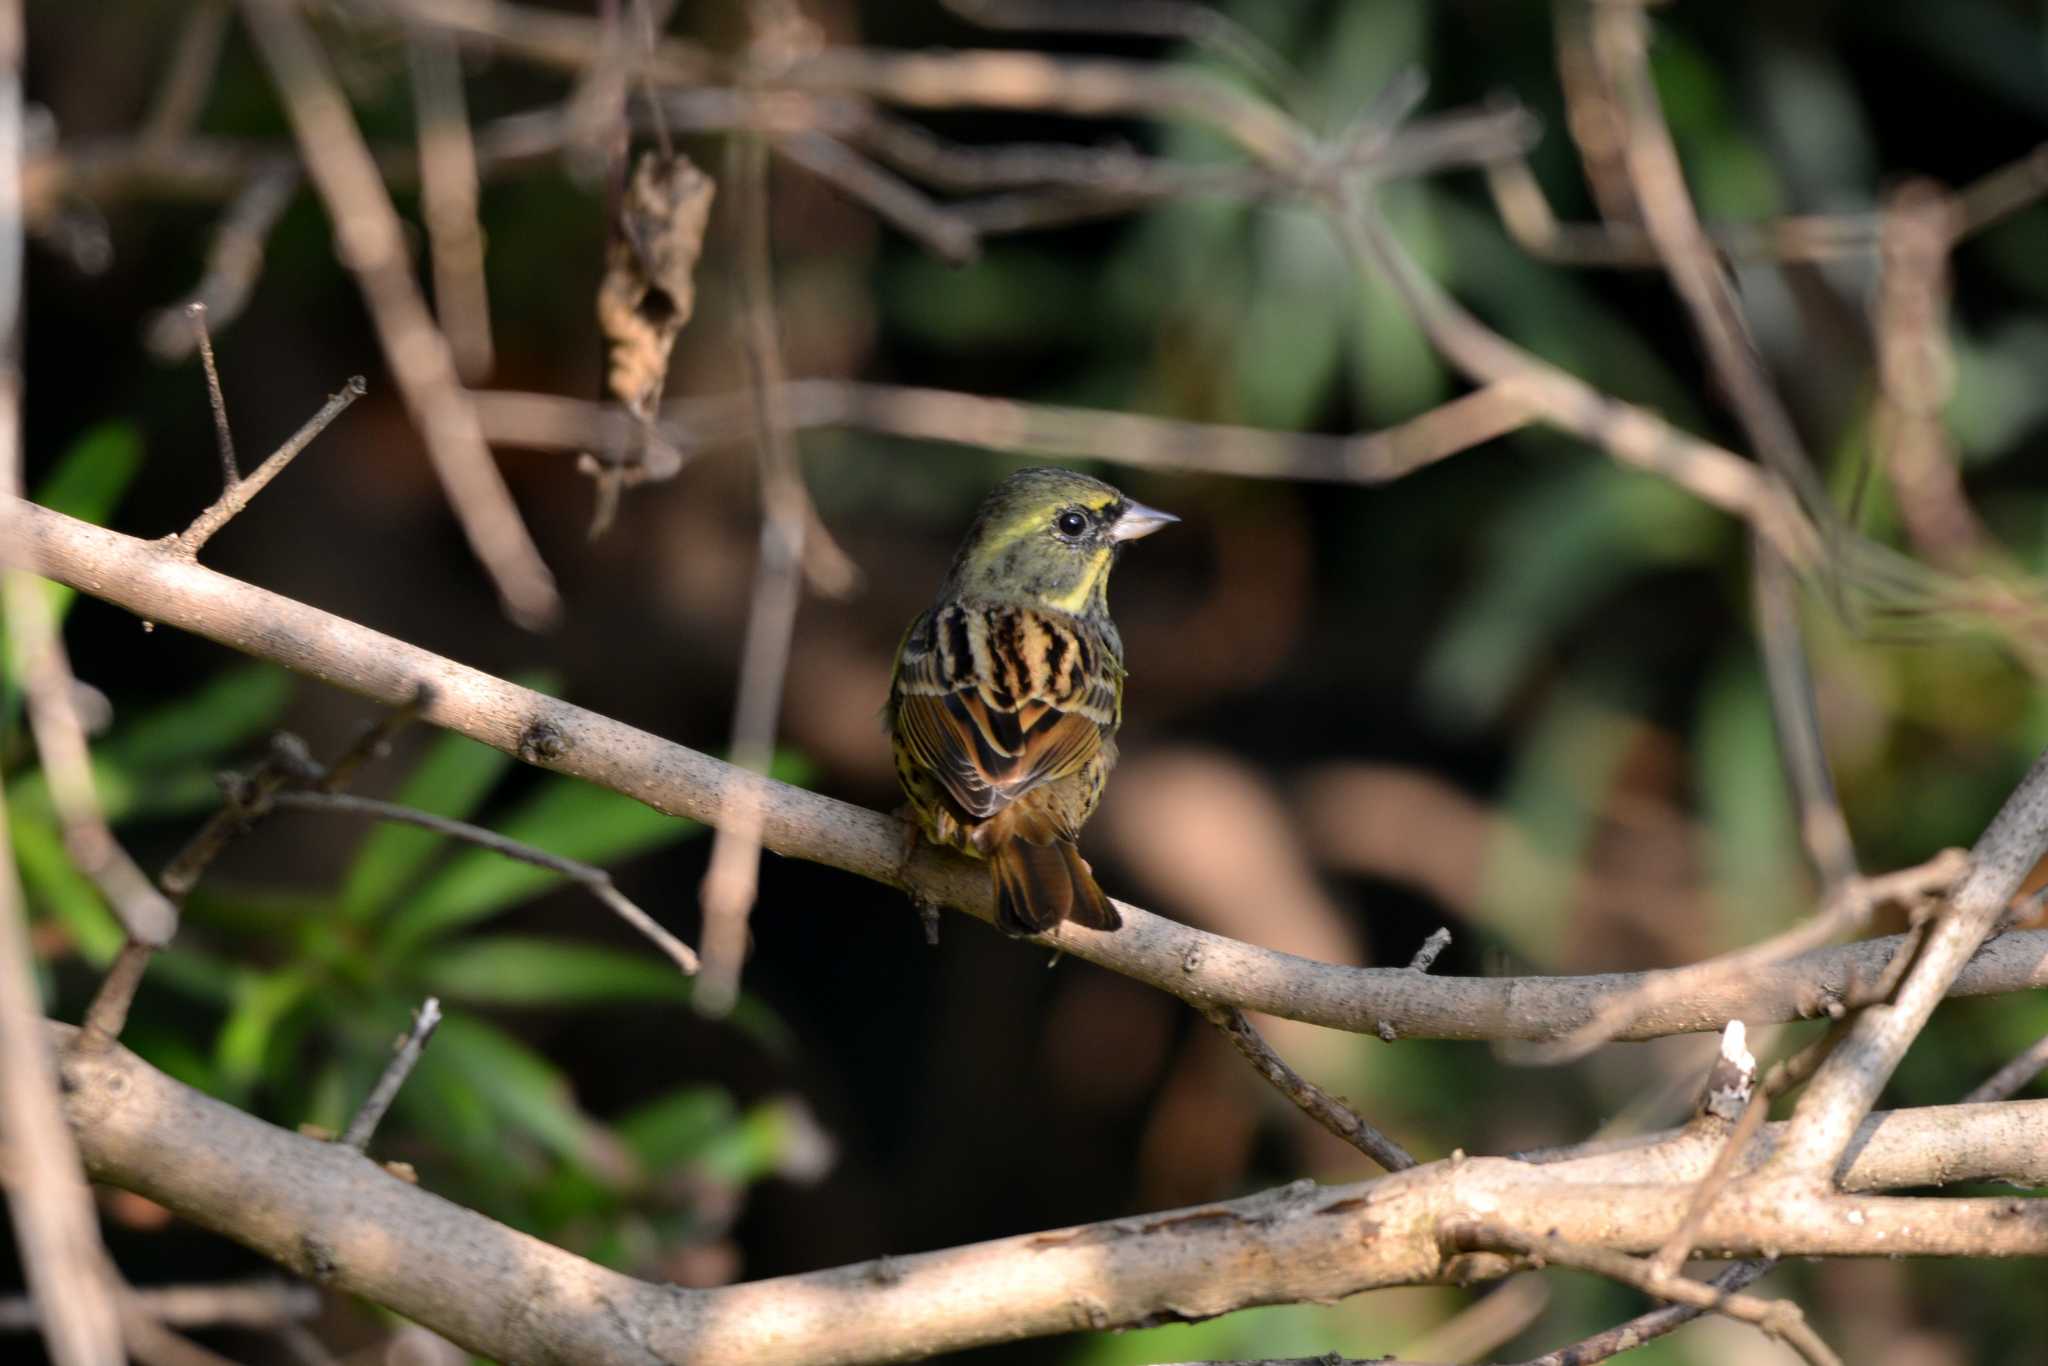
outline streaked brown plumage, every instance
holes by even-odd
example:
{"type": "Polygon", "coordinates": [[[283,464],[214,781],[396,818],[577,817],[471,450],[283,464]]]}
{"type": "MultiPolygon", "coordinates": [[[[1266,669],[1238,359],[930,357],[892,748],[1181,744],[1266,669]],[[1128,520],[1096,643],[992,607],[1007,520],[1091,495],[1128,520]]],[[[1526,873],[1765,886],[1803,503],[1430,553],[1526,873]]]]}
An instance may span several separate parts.
{"type": "Polygon", "coordinates": [[[1014,934],[1039,934],[1068,919],[1095,929],[1114,930],[1122,921],[1074,846],[1115,760],[1124,675],[1121,641],[1107,611],[1106,580],[1121,545],[1175,519],[1127,499],[1108,484],[1065,470],[1036,468],[1015,474],[989,494],[970,529],[937,601],[910,626],[899,649],[887,713],[900,780],[923,838],[989,860],[1001,928],[1014,934]]]}

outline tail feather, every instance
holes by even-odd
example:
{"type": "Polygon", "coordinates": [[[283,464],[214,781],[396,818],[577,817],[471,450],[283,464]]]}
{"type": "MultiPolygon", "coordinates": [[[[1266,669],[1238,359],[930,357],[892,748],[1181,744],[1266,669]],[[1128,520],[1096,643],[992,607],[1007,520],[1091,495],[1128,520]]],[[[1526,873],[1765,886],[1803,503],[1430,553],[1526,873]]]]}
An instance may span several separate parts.
{"type": "Polygon", "coordinates": [[[1009,934],[1026,936],[1046,932],[1066,920],[1097,930],[1115,930],[1121,926],[1121,917],[1096,882],[1073,842],[1056,839],[1044,844],[1013,838],[994,849],[989,856],[1000,928],[1009,934]]]}

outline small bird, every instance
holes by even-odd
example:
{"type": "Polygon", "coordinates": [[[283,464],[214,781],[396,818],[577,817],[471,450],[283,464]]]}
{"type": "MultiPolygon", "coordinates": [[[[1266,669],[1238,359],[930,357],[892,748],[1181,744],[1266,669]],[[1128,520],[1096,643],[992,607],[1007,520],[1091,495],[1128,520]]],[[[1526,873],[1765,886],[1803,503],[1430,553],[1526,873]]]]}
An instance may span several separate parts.
{"type": "Polygon", "coordinates": [[[1135,502],[1100,480],[1060,468],[1032,468],[1011,475],[986,495],[933,605],[913,621],[899,646],[886,713],[898,776],[922,838],[989,861],[1000,928],[1017,936],[1046,932],[1067,919],[1097,930],[1116,930],[1123,922],[1076,849],[1076,836],[1095,808],[1114,760],[1125,673],[1121,640],[1107,610],[1106,583],[1121,547],[1179,518],[1135,502]]]}

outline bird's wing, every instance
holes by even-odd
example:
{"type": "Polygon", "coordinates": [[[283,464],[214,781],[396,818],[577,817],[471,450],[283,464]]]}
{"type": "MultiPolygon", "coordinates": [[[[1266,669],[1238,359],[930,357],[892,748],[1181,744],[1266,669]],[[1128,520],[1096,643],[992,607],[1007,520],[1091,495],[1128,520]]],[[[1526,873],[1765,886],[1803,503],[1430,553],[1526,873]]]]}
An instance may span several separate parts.
{"type": "Polygon", "coordinates": [[[924,651],[907,639],[896,676],[895,727],[914,758],[940,781],[954,801],[971,817],[985,820],[1036,787],[1077,773],[1100,753],[1117,720],[1117,673],[1080,624],[1025,609],[949,606],[935,614],[924,651]]]}

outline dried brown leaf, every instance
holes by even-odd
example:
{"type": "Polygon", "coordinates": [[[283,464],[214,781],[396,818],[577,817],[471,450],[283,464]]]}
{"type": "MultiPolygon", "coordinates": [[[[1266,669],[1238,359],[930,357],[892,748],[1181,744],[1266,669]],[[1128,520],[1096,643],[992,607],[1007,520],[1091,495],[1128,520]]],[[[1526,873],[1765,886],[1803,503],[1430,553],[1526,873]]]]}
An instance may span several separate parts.
{"type": "Polygon", "coordinates": [[[694,269],[700,256],[716,183],[686,157],[652,150],[642,154],[625,189],[607,253],[607,267],[597,295],[596,312],[610,352],[607,380],[610,391],[642,422],[652,423],[656,415],[675,338],[690,317],[694,306],[694,269]]]}

